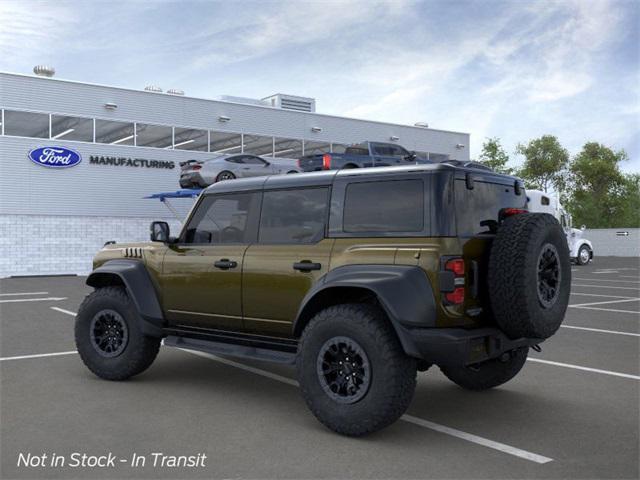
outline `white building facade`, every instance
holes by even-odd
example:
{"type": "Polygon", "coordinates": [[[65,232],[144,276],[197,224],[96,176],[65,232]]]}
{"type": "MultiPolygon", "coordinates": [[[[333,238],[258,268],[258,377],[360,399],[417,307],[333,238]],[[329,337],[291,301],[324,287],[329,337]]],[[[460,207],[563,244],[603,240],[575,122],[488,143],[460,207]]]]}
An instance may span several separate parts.
{"type": "MultiPolygon", "coordinates": [[[[205,160],[219,153],[246,153],[295,159],[305,154],[343,151],[346,145],[367,140],[396,143],[436,161],[448,159],[469,160],[469,134],[316,114],[314,100],[277,94],[262,101],[245,102],[241,99],[210,100],[158,92],[126,89],[34,76],[0,73],[0,277],[27,275],[82,274],[91,270],[91,257],[107,241],[143,241],[148,239],[148,223],[155,219],[169,220],[174,229],[180,224],[158,200],[145,199],[149,194],[177,190],[181,162],[192,159],[205,160]],[[32,160],[29,155],[34,150],[48,148],[74,152],[78,163],[64,168],[48,168],[32,160]]],[[[193,201],[181,200],[175,203],[180,213],[185,213],[193,201]]]]}

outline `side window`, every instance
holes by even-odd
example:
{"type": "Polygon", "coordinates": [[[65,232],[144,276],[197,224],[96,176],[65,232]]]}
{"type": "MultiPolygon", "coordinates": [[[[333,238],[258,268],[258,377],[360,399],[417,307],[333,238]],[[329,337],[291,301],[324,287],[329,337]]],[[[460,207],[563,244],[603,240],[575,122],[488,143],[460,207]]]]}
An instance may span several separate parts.
{"type": "Polygon", "coordinates": [[[271,191],[264,191],[259,231],[259,243],[286,243],[290,244],[313,243],[321,239],[324,235],[328,204],[328,188],[308,188],[304,189],[298,189],[271,191]]]}
{"type": "Polygon", "coordinates": [[[350,233],[381,232],[421,232],[425,229],[424,189],[422,180],[396,180],[394,181],[385,181],[354,183],[348,185],[346,189],[343,218],[343,231],[350,233]]]}
{"type": "Polygon", "coordinates": [[[243,160],[244,157],[240,156],[234,156],[233,157],[229,157],[225,160],[228,162],[233,163],[245,163],[243,160]]]}
{"type": "Polygon", "coordinates": [[[242,163],[246,164],[259,165],[264,165],[267,163],[262,159],[261,158],[254,156],[244,156],[243,159],[242,163]]]}
{"type": "Polygon", "coordinates": [[[213,244],[236,243],[249,243],[253,241],[255,220],[258,214],[259,202],[259,193],[240,193],[238,194],[212,195],[204,198],[200,203],[185,230],[183,242],[189,244],[213,244]]]}
{"type": "Polygon", "coordinates": [[[396,157],[403,158],[407,157],[410,154],[407,150],[400,146],[395,146],[390,148],[392,148],[392,155],[396,157]]]}

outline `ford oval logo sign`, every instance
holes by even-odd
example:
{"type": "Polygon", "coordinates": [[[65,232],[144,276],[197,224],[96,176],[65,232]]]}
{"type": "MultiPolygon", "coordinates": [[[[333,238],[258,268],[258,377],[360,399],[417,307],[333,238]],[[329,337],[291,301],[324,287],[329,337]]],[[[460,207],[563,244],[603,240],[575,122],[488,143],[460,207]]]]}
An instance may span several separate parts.
{"type": "Polygon", "coordinates": [[[62,147],[51,147],[42,147],[31,150],[28,155],[29,159],[35,163],[42,166],[52,168],[67,168],[72,167],[80,163],[82,159],[81,155],[73,150],[62,147]]]}

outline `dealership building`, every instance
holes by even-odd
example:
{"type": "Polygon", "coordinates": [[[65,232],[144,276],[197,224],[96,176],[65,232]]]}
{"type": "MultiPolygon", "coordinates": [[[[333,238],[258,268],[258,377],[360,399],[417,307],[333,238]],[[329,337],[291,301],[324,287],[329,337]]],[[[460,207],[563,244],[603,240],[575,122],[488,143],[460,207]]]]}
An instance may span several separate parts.
{"type": "MultiPolygon", "coordinates": [[[[469,134],[432,129],[423,124],[411,126],[361,120],[315,113],[315,99],[281,94],[261,99],[222,97],[215,99],[192,98],[177,89],[164,92],[156,87],[135,90],[52,78],[53,70],[46,67],[35,67],[38,75],[0,74],[0,277],[24,275],[81,274],[90,272],[92,255],[107,241],[127,242],[148,240],[148,225],[151,220],[166,220],[177,230],[181,223],[160,201],[144,198],[155,193],[177,190],[181,161],[204,160],[223,153],[248,153],[294,160],[305,154],[344,151],[345,146],[367,140],[395,143],[432,160],[469,160],[469,134]],[[62,156],[57,168],[34,161],[34,152],[41,158],[62,156]]],[[[181,198],[173,203],[179,217],[185,215],[194,200],[181,198]]]]}

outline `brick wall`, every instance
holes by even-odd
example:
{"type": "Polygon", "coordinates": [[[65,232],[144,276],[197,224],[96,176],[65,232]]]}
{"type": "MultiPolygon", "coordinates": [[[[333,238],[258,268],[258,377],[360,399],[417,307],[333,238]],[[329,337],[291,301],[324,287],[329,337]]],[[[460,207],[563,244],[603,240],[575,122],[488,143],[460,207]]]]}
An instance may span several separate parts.
{"type": "MultiPolygon", "coordinates": [[[[100,217],[66,216],[12,215],[0,215],[0,277],[16,275],[87,274],[91,269],[93,256],[107,241],[114,240],[119,243],[145,241],[149,241],[149,226],[151,219],[142,217],[100,217]]],[[[169,222],[173,235],[179,231],[180,223],[173,218],[158,218],[169,222]]]]}

